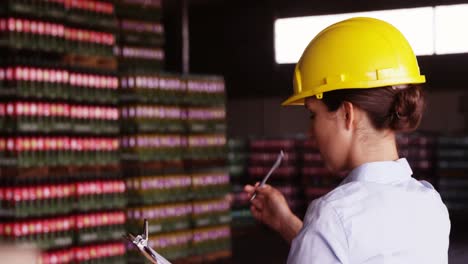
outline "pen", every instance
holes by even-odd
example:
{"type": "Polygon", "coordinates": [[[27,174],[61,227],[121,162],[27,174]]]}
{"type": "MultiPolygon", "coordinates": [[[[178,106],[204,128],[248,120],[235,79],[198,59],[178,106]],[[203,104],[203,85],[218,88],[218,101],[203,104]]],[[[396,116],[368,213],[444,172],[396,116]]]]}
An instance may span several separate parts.
{"type": "MultiPolygon", "coordinates": [[[[267,174],[263,179],[260,184],[257,188],[262,187],[266,182],[270,176],[277,168],[280,164],[284,156],[283,150],[281,150],[274,164],[267,174]]],[[[250,200],[251,201],[256,198],[257,192],[255,191],[250,200]]]]}

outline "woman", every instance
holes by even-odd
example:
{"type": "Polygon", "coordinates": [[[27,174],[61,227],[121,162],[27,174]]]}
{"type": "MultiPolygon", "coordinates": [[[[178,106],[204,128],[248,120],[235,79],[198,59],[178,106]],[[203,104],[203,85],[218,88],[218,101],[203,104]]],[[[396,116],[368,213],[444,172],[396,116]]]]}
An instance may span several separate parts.
{"type": "Polygon", "coordinates": [[[250,195],[257,191],[257,196],[252,202],[251,211],[255,218],[276,230],[291,244],[288,263],[447,263],[450,226],[448,212],[439,195],[429,183],[413,179],[411,169],[405,158],[399,158],[395,140],[395,133],[412,131],[419,125],[424,107],[423,90],[417,85],[425,82],[425,77],[420,74],[416,58],[408,42],[396,28],[386,22],[369,18],[353,18],[333,25],[320,32],[310,43],[296,66],[294,80],[294,94],[282,105],[304,105],[311,115],[310,134],[316,141],[322,157],[328,169],[333,172],[351,171],[336,189],[311,203],[303,222],[290,211],[283,195],[271,186],[246,186],[245,191],[250,195]]]}

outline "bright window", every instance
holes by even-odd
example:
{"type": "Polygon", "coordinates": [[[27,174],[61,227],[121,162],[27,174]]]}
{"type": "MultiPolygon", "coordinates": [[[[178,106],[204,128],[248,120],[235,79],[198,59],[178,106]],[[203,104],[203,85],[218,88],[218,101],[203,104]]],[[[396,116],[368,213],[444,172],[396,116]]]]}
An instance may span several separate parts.
{"type": "Polygon", "coordinates": [[[464,53],[468,52],[468,34],[466,31],[466,25],[468,25],[468,4],[464,4],[462,5],[457,5],[439,6],[435,7],[435,54],[464,53]]]}
{"type": "Polygon", "coordinates": [[[384,20],[398,28],[409,41],[416,55],[426,55],[456,53],[468,52],[468,34],[463,31],[464,25],[468,25],[468,4],[462,5],[455,5],[388,10],[339,14],[290,18],[279,19],[275,21],[274,29],[275,33],[275,58],[277,63],[296,63],[305,48],[312,38],[320,32],[324,28],[332,24],[348,18],[360,16],[371,17],[384,20]]]}

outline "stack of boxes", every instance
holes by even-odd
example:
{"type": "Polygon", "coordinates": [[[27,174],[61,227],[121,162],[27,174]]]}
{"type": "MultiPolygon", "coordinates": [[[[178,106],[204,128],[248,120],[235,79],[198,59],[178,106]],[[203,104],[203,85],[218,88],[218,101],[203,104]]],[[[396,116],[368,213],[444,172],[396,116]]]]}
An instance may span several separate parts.
{"type": "MultiPolygon", "coordinates": [[[[39,0],[17,1],[9,0],[0,4],[0,42],[2,46],[0,66],[0,161],[3,180],[0,186],[0,202],[2,206],[0,237],[3,242],[36,243],[43,251],[42,263],[123,263],[127,248],[120,241],[124,231],[141,232],[142,219],[150,219],[151,245],[170,259],[220,252],[225,256],[230,254],[230,204],[224,197],[230,190],[225,158],[225,94],[224,79],[214,76],[185,76],[161,72],[164,60],[164,32],[161,22],[161,0],[39,0]]],[[[138,262],[143,259],[130,251],[129,262],[138,262]]]]}
{"type": "Polygon", "coordinates": [[[163,48],[164,40],[164,28],[161,23],[162,13],[161,0],[121,0],[117,2],[117,13],[119,21],[119,29],[117,53],[119,56],[119,69],[120,73],[137,74],[147,73],[152,74],[161,70],[163,66],[165,56],[163,48]]]}
{"type": "Polygon", "coordinates": [[[76,205],[75,227],[78,231],[74,238],[79,247],[76,251],[76,260],[84,263],[103,262],[124,263],[125,248],[121,241],[121,237],[125,230],[126,187],[121,172],[119,154],[119,128],[117,60],[114,56],[114,49],[116,41],[117,20],[115,14],[115,4],[111,1],[86,1],[64,1],[67,12],[66,20],[65,37],[68,44],[64,59],[69,71],[70,99],[73,103],[70,107],[70,115],[72,122],[72,132],[78,136],[70,139],[70,148],[78,150],[78,154],[70,158],[74,166],[71,174],[76,185],[76,193],[78,197],[76,205]],[[94,254],[95,251],[102,254],[94,254]]]}
{"type": "MultiPolygon", "coordinates": [[[[149,220],[149,244],[165,257],[172,260],[189,256],[192,237],[191,222],[192,207],[191,200],[191,188],[192,182],[190,176],[185,170],[183,159],[187,144],[186,127],[187,110],[183,107],[186,85],[180,76],[161,73],[164,56],[162,45],[164,41],[164,32],[161,23],[161,1],[122,0],[116,5],[119,23],[118,51],[119,59],[121,113],[121,130],[122,164],[126,179],[129,196],[129,206],[127,210],[128,223],[127,228],[133,234],[141,234],[144,218],[149,220]]],[[[130,250],[128,256],[128,263],[141,263],[145,259],[129,244],[130,250]]]]}
{"type": "Polygon", "coordinates": [[[468,137],[464,136],[456,136],[450,137],[446,136],[442,136],[437,139],[436,146],[436,155],[437,161],[436,172],[436,176],[439,180],[438,183],[439,191],[444,202],[449,210],[454,213],[465,215],[468,209],[468,196],[466,191],[468,187],[468,164],[467,160],[468,154],[468,137]]]}
{"type": "Polygon", "coordinates": [[[250,183],[260,182],[267,174],[275,162],[281,150],[283,151],[284,157],[281,164],[271,176],[271,177],[268,181],[269,184],[277,188],[285,197],[289,205],[293,212],[298,213],[302,213],[303,204],[300,187],[298,183],[300,172],[300,158],[298,154],[298,143],[296,139],[255,139],[250,141],[249,166],[248,171],[250,178],[250,183]]]}
{"type": "MultiPolygon", "coordinates": [[[[230,205],[223,197],[229,192],[229,179],[225,167],[225,134],[224,79],[214,76],[186,76],[162,72],[164,61],[164,31],[161,22],[161,0],[123,0],[118,2],[117,7],[119,26],[118,48],[120,81],[122,162],[129,192],[128,230],[133,233],[141,232],[144,218],[149,219],[150,245],[170,260],[186,259],[194,256],[229,250],[229,237],[230,205]]],[[[132,263],[140,263],[143,259],[135,250],[131,250],[128,260],[132,263]]]]}
{"type": "Polygon", "coordinates": [[[100,262],[112,261],[117,264],[125,253],[124,245],[118,242],[124,231],[125,217],[123,210],[126,204],[125,185],[120,175],[119,159],[118,124],[116,61],[113,55],[116,23],[113,3],[108,1],[33,1],[5,1],[1,2],[0,37],[4,53],[1,60],[0,78],[2,99],[0,103],[1,154],[1,173],[4,178],[0,188],[2,206],[3,210],[0,235],[5,242],[34,243],[43,251],[43,263],[100,262]]]}
{"type": "Polygon", "coordinates": [[[244,191],[244,186],[247,184],[253,184],[249,179],[247,169],[248,169],[249,153],[249,140],[241,139],[228,139],[228,164],[229,172],[232,188],[232,194],[233,198],[231,215],[232,217],[232,228],[241,228],[253,225],[255,222],[250,210],[250,204],[248,195],[244,191]]]}
{"type": "Polygon", "coordinates": [[[307,206],[312,201],[324,195],[333,189],[340,183],[341,179],[340,177],[329,172],[329,171],[325,166],[315,141],[311,139],[307,140],[301,141],[302,151],[301,153],[302,157],[302,163],[301,172],[302,178],[301,183],[304,188],[304,193],[307,206]]]}
{"type": "MultiPolygon", "coordinates": [[[[186,155],[187,162],[192,178],[193,206],[192,219],[194,227],[193,234],[193,255],[199,256],[216,255],[220,257],[227,257],[231,255],[230,210],[230,203],[225,197],[230,191],[229,175],[226,168],[226,137],[225,132],[226,128],[225,117],[225,88],[224,81],[221,77],[197,76],[186,76],[187,90],[186,98],[188,119],[188,147],[186,155]]],[[[202,262],[208,261],[204,258],[202,262]]]]}
{"type": "Polygon", "coordinates": [[[434,151],[436,140],[435,136],[427,133],[420,133],[402,134],[398,134],[396,139],[398,148],[399,156],[407,159],[413,172],[413,177],[419,180],[424,180],[437,187],[437,181],[435,173],[436,157],[434,151]]]}

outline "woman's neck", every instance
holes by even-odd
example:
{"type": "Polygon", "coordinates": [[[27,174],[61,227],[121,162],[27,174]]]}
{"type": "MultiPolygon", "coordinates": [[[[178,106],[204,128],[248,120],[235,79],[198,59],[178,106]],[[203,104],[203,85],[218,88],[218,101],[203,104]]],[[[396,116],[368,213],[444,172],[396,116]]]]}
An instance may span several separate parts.
{"type": "Polygon", "coordinates": [[[399,157],[397,149],[395,136],[394,132],[390,132],[379,132],[379,135],[370,136],[368,135],[364,138],[360,138],[356,140],[351,150],[350,156],[349,167],[351,168],[355,168],[365,163],[380,161],[386,161],[397,160],[399,157]]]}

